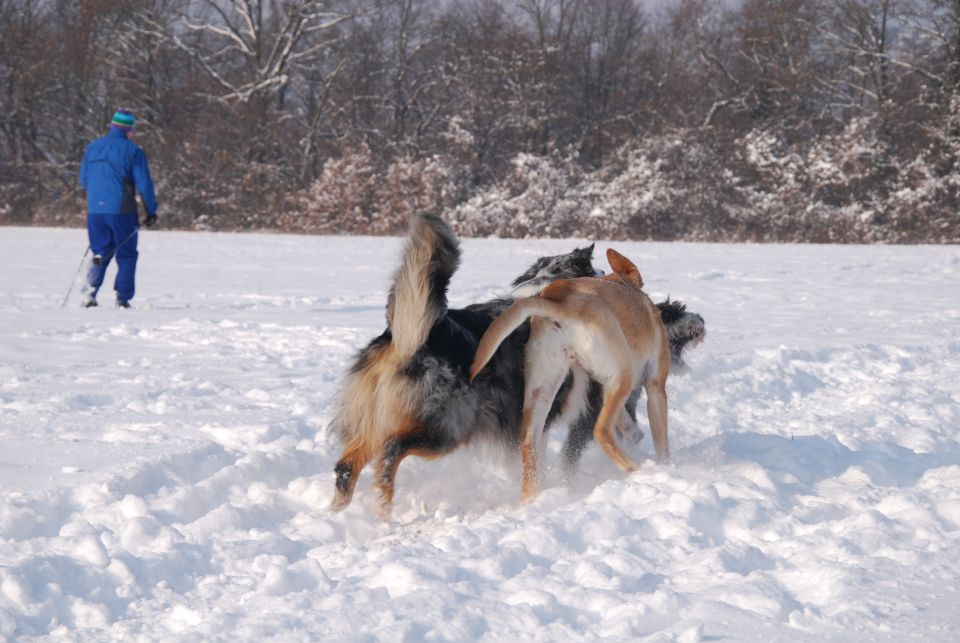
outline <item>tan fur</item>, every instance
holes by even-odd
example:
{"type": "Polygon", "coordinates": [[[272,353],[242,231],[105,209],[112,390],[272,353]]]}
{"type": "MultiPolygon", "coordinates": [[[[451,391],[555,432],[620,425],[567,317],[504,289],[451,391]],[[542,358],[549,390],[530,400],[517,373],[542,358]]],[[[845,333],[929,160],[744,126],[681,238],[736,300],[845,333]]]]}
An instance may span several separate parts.
{"type": "Polygon", "coordinates": [[[341,395],[339,415],[343,423],[354,428],[351,434],[351,441],[377,449],[390,434],[395,433],[399,418],[411,415],[414,409],[412,388],[402,379],[394,376],[403,362],[391,343],[380,350],[380,354],[369,360],[369,366],[346,380],[341,395]]]}
{"type": "Polygon", "coordinates": [[[533,316],[525,364],[525,402],[521,429],[523,466],[522,499],[528,499],[536,494],[536,448],[548,409],[568,369],[583,369],[604,386],[603,404],[594,429],[594,437],[607,455],[626,473],[637,467],[620,447],[614,433],[617,424],[633,420],[624,417],[623,404],[637,385],[643,385],[647,394],[648,417],[658,462],[668,462],[669,455],[665,382],[669,372],[670,357],[666,331],[657,308],[642,290],[643,281],[635,265],[612,248],[606,254],[614,273],[602,279],[585,278],[557,281],[545,288],[540,296],[518,300],[493,322],[481,340],[471,370],[471,378],[475,377],[493,355],[502,341],[527,318],[533,316]]]}
{"type": "MultiPolygon", "coordinates": [[[[411,425],[415,407],[415,397],[411,386],[402,378],[394,377],[404,360],[393,344],[388,344],[370,357],[369,365],[348,377],[341,392],[338,416],[340,421],[352,429],[339,460],[349,462],[358,475],[368,462],[378,457],[380,450],[387,439],[403,433],[405,428],[411,425]]],[[[344,509],[351,501],[355,477],[347,492],[338,491],[330,506],[334,511],[344,509]]],[[[381,500],[388,505],[392,500],[392,483],[388,492],[381,489],[381,500]]]]}
{"type": "Polygon", "coordinates": [[[430,329],[437,321],[436,316],[424,318],[432,308],[424,303],[429,294],[429,274],[432,253],[437,244],[435,232],[421,221],[415,218],[411,225],[420,227],[411,231],[401,264],[396,273],[394,284],[387,307],[387,322],[393,334],[392,343],[400,359],[410,359],[426,340],[430,329]]]}
{"type": "MultiPolygon", "coordinates": [[[[477,347],[471,367],[470,377],[471,382],[483,367],[488,363],[499,346],[516,328],[533,315],[538,315],[552,319],[561,318],[565,315],[564,309],[553,302],[537,296],[533,296],[517,300],[492,322],[482,337],[477,347]]],[[[559,280],[547,288],[558,283],[562,283],[568,280],[559,280]]]]}
{"type": "Polygon", "coordinates": [[[636,266],[625,257],[612,249],[608,249],[607,256],[613,273],[607,276],[608,280],[616,280],[638,289],[642,289],[644,284],[641,276],[636,266]]]}

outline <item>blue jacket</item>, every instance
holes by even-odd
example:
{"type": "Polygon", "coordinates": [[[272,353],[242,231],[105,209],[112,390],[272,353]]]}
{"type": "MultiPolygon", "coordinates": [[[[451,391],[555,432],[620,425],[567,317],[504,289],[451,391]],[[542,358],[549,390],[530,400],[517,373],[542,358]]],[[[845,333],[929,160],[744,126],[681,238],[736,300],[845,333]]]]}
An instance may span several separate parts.
{"type": "Polygon", "coordinates": [[[86,149],[80,171],[80,183],[87,193],[88,201],[88,212],[92,214],[136,214],[137,210],[134,190],[140,194],[148,214],[156,214],[157,206],[153,184],[148,167],[146,156],[141,148],[127,139],[126,133],[113,127],[107,135],[91,142],[86,149]]]}

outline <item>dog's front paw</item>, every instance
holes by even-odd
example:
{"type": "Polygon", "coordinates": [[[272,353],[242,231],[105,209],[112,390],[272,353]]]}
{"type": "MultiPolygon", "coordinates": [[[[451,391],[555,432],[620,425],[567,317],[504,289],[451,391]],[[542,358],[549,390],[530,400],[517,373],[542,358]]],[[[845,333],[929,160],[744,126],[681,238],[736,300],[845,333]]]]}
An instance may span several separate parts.
{"type": "Polygon", "coordinates": [[[351,501],[351,497],[348,495],[342,494],[338,492],[330,503],[329,510],[336,513],[341,511],[349,505],[351,501]]]}
{"type": "Polygon", "coordinates": [[[374,512],[378,520],[385,523],[389,523],[391,521],[392,509],[392,503],[386,502],[378,502],[374,509],[374,512]]]}
{"type": "Polygon", "coordinates": [[[530,503],[535,500],[539,493],[539,488],[537,484],[533,483],[527,483],[523,485],[520,497],[518,502],[522,506],[530,503]]]}

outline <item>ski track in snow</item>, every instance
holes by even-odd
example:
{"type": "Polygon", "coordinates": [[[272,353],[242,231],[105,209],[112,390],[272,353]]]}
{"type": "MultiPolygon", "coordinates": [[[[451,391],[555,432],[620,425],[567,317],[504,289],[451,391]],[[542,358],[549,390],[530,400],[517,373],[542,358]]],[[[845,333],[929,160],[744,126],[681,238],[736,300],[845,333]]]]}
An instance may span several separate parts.
{"type": "MultiPolygon", "coordinates": [[[[647,461],[627,479],[592,445],[573,479],[564,480],[559,466],[548,468],[539,498],[518,507],[518,462],[469,448],[432,463],[411,458],[400,467],[393,521],[376,521],[369,468],[362,476],[352,505],[340,515],[327,512],[339,448],[325,433],[338,383],[354,352],[382,330],[384,305],[401,240],[151,232],[143,234],[135,310],[111,309],[112,267],[98,309],[58,308],[86,239],[82,230],[0,229],[5,259],[0,281],[0,636],[20,640],[269,640],[418,641],[510,640],[793,641],[958,640],[960,595],[960,249],[953,247],[860,247],[599,243],[596,257],[612,244],[638,263],[652,297],[678,297],[707,319],[708,339],[689,355],[690,372],[669,381],[672,467],[647,461]]],[[[453,306],[490,298],[539,255],[568,251],[577,241],[466,240],[462,265],[450,289],[453,306]]],[[[556,465],[562,431],[553,431],[546,460],[556,465]]],[[[637,459],[648,456],[649,438],[630,448],[637,459]]]]}

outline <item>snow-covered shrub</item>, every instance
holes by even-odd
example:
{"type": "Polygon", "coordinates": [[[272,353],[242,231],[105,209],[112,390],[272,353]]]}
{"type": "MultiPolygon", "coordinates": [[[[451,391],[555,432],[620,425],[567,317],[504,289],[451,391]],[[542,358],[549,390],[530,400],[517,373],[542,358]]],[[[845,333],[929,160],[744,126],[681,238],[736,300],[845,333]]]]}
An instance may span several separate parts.
{"type": "Polygon", "coordinates": [[[575,188],[580,176],[575,163],[565,163],[562,159],[520,153],[513,161],[511,170],[507,176],[450,212],[449,219],[459,233],[468,236],[486,236],[490,235],[512,237],[569,236],[578,234],[578,223],[582,216],[582,207],[575,188]]]}
{"type": "Polygon", "coordinates": [[[639,140],[622,148],[601,168],[588,172],[570,156],[553,155],[549,157],[521,154],[515,158],[510,174],[450,212],[450,219],[461,234],[511,236],[584,236],[594,238],[652,238],[657,239],[706,238],[713,224],[703,219],[724,208],[717,184],[725,180],[721,164],[714,158],[714,150],[686,137],[684,131],[639,140]]]}
{"type": "Polygon", "coordinates": [[[800,140],[789,143],[776,131],[754,130],[737,141],[737,170],[740,176],[738,190],[743,202],[737,207],[741,220],[750,221],[751,238],[760,241],[786,241],[831,243],[885,241],[879,232],[892,206],[889,197],[890,188],[898,174],[897,167],[889,160],[887,151],[874,135],[867,119],[854,119],[842,130],[811,141],[800,140]]]}
{"type": "Polygon", "coordinates": [[[898,243],[960,243],[960,173],[955,171],[940,173],[926,158],[918,158],[903,168],[891,192],[889,199],[889,215],[883,230],[883,240],[898,243]]]}
{"type": "Polygon", "coordinates": [[[17,199],[18,186],[11,182],[0,181],[0,224],[12,224],[16,223],[14,203],[17,199]]]}
{"type": "MultiPolygon", "coordinates": [[[[471,190],[469,155],[459,155],[453,145],[449,154],[422,159],[400,156],[381,169],[367,146],[359,146],[326,163],[319,179],[297,198],[295,211],[284,219],[287,229],[324,233],[402,234],[410,217],[417,212],[440,212],[463,236],[556,237],[722,241],[784,241],[821,243],[956,241],[960,227],[956,208],[960,199],[960,177],[944,159],[945,153],[928,151],[909,162],[898,161],[867,119],[855,119],[842,129],[811,139],[787,138],[781,130],[760,128],[733,139],[707,128],[673,130],[634,139],[611,154],[599,168],[587,169],[573,153],[517,154],[502,178],[471,190]]],[[[454,126],[449,135],[454,142],[468,135],[454,126]]]]}
{"type": "Polygon", "coordinates": [[[671,183],[669,158],[678,142],[675,137],[642,140],[635,146],[621,148],[608,164],[587,176],[580,188],[586,207],[579,231],[586,236],[618,239],[631,238],[650,238],[657,235],[657,222],[668,222],[677,194],[671,183]]]}
{"type": "Polygon", "coordinates": [[[370,232],[374,234],[403,234],[411,217],[419,213],[428,213],[441,214],[451,203],[450,174],[444,162],[438,157],[416,160],[408,156],[404,156],[397,159],[388,167],[384,179],[377,188],[373,219],[370,232]]]}
{"type": "Polygon", "coordinates": [[[290,212],[284,216],[286,225],[296,231],[323,234],[348,233],[365,233],[370,227],[377,186],[380,181],[369,147],[364,144],[354,148],[346,149],[340,157],[327,160],[318,179],[303,193],[296,197],[290,212]]]}
{"type": "Polygon", "coordinates": [[[342,233],[383,235],[404,233],[413,214],[425,212],[441,213],[453,205],[457,192],[452,173],[443,158],[415,159],[408,156],[400,156],[382,169],[378,168],[368,146],[362,145],[337,158],[328,160],[324,165],[321,175],[309,188],[294,199],[291,212],[284,216],[288,228],[304,232],[330,234],[342,233]]]}
{"type": "Polygon", "coordinates": [[[59,227],[86,227],[86,219],[87,207],[86,200],[79,193],[69,192],[52,201],[41,203],[34,209],[33,224],[42,226],[59,227]]]}

